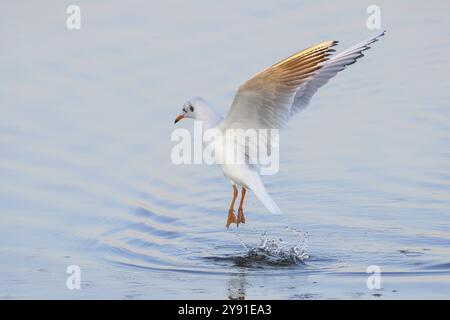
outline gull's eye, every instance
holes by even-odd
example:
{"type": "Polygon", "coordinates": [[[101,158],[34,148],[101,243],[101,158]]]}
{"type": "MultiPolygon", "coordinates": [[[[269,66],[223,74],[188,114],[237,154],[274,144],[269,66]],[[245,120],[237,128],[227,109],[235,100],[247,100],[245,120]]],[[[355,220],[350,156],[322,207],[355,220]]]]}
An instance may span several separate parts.
{"type": "Polygon", "coordinates": [[[190,106],[190,111],[193,112],[194,111],[194,107],[192,106],[190,106]]]}

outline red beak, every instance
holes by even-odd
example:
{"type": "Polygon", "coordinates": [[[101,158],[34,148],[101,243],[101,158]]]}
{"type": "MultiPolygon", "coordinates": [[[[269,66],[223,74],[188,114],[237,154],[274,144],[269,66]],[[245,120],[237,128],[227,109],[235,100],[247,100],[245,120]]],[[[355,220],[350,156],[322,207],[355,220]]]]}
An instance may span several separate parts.
{"type": "Polygon", "coordinates": [[[185,116],[184,114],[181,114],[177,116],[174,122],[174,124],[175,124],[186,117],[185,116]]]}

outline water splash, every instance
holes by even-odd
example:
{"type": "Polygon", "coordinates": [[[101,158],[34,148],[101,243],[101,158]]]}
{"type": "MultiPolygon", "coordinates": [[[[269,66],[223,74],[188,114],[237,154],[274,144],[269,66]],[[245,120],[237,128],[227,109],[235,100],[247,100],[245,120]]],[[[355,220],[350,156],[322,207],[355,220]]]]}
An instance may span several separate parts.
{"type": "Polygon", "coordinates": [[[289,227],[285,229],[292,232],[296,235],[296,240],[295,244],[287,247],[282,238],[274,238],[267,235],[267,231],[261,235],[260,242],[257,246],[251,246],[244,243],[240,237],[236,234],[240,243],[242,244],[247,251],[245,255],[241,256],[237,256],[233,259],[238,266],[251,267],[278,266],[291,266],[303,264],[305,260],[309,258],[307,251],[308,234],[305,232],[299,231],[289,227]]]}

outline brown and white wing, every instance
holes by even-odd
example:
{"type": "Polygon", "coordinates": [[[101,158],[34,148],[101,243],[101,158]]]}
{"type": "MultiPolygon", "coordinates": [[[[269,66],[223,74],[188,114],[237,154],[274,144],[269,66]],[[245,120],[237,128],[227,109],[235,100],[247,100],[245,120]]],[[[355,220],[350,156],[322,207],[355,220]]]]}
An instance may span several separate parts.
{"type": "MultiPolygon", "coordinates": [[[[297,53],[259,73],[243,84],[236,93],[234,100],[226,117],[220,125],[222,129],[279,129],[285,126],[293,115],[307,106],[315,92],[339,72],[355,62],[362,56],[364,51],[370,48],[371,44],[377,41],[385,33],[384,31],[338,54],[330,56],[335,50],[331,48],[336,45],[338,41],[326,41],[297,53]]],[[[268,150],[271,150],[270,139],[266,136],[268,150]]],[[[246,147],[256,150],[256,145],[252,144],[246,147]]],[[[244,153],[248,154],[247,148],[244,153]]]]}
{"type": "Polygon", "coordinates": [[[306,107],[317,90],[325,84],[340,71],[344,70],[347,66],[354,63],[363,56],[363,52],[369,49],[372,44],[386,33],[383,31],[361,42],[338,54],[330,56],[335,50],[331,48],[336,45],[338,41],[326,41],[302,51],[280,62],[257,74],[241,86],[236,94],[230,109],[222,124],[223,128],[264,129],[281,128],[286,125],[291,116],[306,107]]]}

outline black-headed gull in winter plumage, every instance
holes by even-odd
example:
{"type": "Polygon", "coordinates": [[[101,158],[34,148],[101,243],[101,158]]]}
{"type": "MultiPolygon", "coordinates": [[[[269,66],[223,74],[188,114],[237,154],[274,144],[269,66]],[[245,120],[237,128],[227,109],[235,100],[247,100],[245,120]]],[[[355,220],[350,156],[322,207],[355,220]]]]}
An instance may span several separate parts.
{"type": "MultiPolygon", "coordinates": [[[[384,35],[384,31],[357,44],[338,54],[332,54],[337,41],[326,41],[299,52],[279,62],[254,76],[240,87],[235,96],[229,112],[225,118],[220,115],[202,98],[193,98],[185,103],[181,114],[176,118],[175,123],[184,118],[190,118],[201,121],[205,129],[214,128],[223,132],[229,129],[281,129],[292,116],[307,106],[316,91],[347,66],[356,62],[371,45],[384,35]]],[[[251,190],[271,213],[281,213],[280,209],[266,190],[256,166],[248,163],[220,163],[224,175],[232,182],[233,194],[226,225],[245,223],[245,217],[243,211],[243,204],[247,188],[251,190]],[[237,186],[241,186],[242,191],[237,218],[234,212],[234,207],[238,194],[237,186]]],[[[248,152],[248,148],[238,146],[238,150],[243,153],[248,152]]],[[[234,146],[226,146],[236,150],[234,146]]],[[[266,145],[269,149],[271,145],[266,145]]]]}

